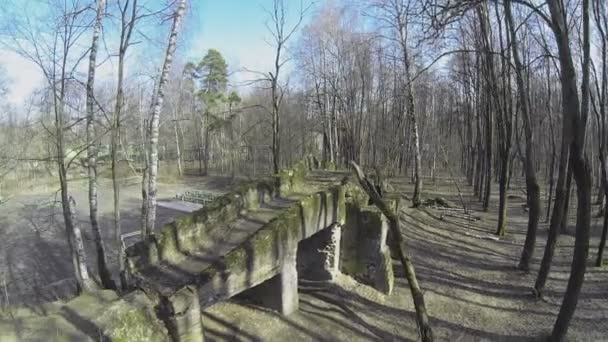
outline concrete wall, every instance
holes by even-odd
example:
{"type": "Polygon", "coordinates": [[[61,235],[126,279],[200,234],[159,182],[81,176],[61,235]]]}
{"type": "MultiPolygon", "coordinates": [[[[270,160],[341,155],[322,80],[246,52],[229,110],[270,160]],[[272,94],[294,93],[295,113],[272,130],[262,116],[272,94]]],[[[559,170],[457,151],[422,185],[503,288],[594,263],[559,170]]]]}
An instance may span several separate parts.
{"type": "Polygon", "coordinates": [[[309,171],[319,167],[319,163],[314,157],[307,157],[290,168],[282,170],[272,178],[244,183],[231,192],[214,200],[203,208],[191,214],[179,218],[161,228],[159,233],[152,238],[153,244],[145,249],[140,243],[130,247],[126,252],[128,259],[126,264],[129,268],[129,272],[133,273],[147,264],[162,261],[174,264],[178,263],[184,259],[187,253],[197,249],[201,242],[207,238],[206,233],[211,226],[235,220],[241,212],[258,209],[260,205],[275,197],[299,190],[309,171]]]}
{"type": "MultiPolygon", "coordinates": [[[[376,207],[368,205],[368,197],[357,190],[349,188],[346,205],[346,223],[343,229],[341,255],[341,271],[351,276],[362,283],[367,284],[386,294],[390,294],[393,288],[394,280],[390,250],[388,244],[388,223],[386,218],[376,207]]],[[[394,210],[398,210],[398,200],[393,199],[388,202],[394,210]]]]}
{"type": "Polygon", "coordinates": [[[232,296],[269,279],[278,274],[285,258],[295,254],[299,241],[308,238],[319,231],[335,224],[345,224],[345,209],[344,188],[340,185],[325,191],[307,196],[298,203],[285,211],[252,236],[245,244],[231,251],[216,265],[203,272],[198,279],[201,299],[202,303],[210,304],[218,300],[232,296]]]}

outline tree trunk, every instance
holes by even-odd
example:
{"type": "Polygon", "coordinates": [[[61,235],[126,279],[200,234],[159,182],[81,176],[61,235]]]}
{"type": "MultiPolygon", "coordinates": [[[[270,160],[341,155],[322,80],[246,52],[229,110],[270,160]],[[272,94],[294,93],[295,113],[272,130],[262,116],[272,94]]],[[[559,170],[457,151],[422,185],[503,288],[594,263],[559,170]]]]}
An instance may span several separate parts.
{"type": "Polygon", "coordinates": [[[555,165],[555,147],[553,144],[551,154],[551,159],[549,175],[549,185],[547,205],[546,216],[546,222],[549,222],[552,204],[553,202],[553,193],[554,185],[555,179],[554,181],[555,165]]]}
{"type": "Polygon", "coordinates": [[[407,43],[402,35],[401,41],[403,57],[404,72],[406,77],[405,84],[406,88],[407,114],[409,116],[412,127],[414,160],[413,178],[414,182],[414,190],[412,198],[412,206],[417,207],[421,204],[421,199],[422,184],[421,173],[421,160],[420,141],[418,125],[415,109],[413,89],[413,86],[410,73],[410,64],[407,47],[407,43]]]}
{"type": "Polygon", "coordinates": [[[354,167],[356,176],[361,186],[369,196],[375,206],[387,217],[392,237],[395,239],[394,243],[389,243],[390,248],[398,257],[404,270],[405,275],[408,282],[414,303],[419,334],[423,342],[428,342],[433,341],[433,335],[425,305],[423,293],[417,281],[413,264],[409,256],[405,253],[406,247],[399,226],[399,219],[397,215],[385,202],[372,184],[365,176],[361,169],[355,162],[351,161],[351,165],[354,167]]]}
{"type": "Polygon", "coordinates": [[[270,73],[271,85],[272,107],[272,146],[273,168],[273,173],[278,174],[281,165],[280,144],[280,100],[278,79],[280,71],[281,63],[280,59],[283,41],[282,40],[282,29],[281,32],[281,37],[278,39],[275,58],[275,74],[270,73]]]}
{"type": "Polygon", "coordinates": [[[175,113],[174,118],[174,126],[175,142],[177,158],[177,165],[178,175],[181,177],[183,173],[182,166],[182,161],[180,145],[179,140],[179,130],[178,128],[179,122],[177,118],[177,113],[175,113]]]}
{"type": "Polygon", "coordinates": [[[115,285],[110,272],[108,268],[103,238],[100,229],[98,221],[97,192],[97,158],[95,130],[94,103],[94,88],[98,42],[101,31],[102,22],[105,9],[105,0],[97,0],[96,19],[94,25],[92,41],[89,57],[88,78],[86,88],[87,97],[86,100],[86,107],[87,115],[86,122],[88,173],[88,186],[89,214],[91,226],[96,248],[98,270],[101,282],[104,288],[109,289],[115,289],[115,285]]]}
{"type": "Polygon", "coordinates": [[[491,195],[492,173],[492,157],[493,135],[493,118],[492,112],[488,104],[486,114],[486,147],[485,164],[485,181],[483,199],[483,210],[487,212],[489,208],[490,199],[491,195]]]}
{"type": "Polygon", "coordinates": [[[209,119],[209,115],[208,108],[205,112],[204,117],[204,140],[203,145],[204,143],[203,158],[203,176],[207,176],[209,173],[209,162],[210,144],[209,119]]]}
{"type": "Polygon", "coordinates": [[[548,2],[553,24],[553,30],[558,48],[561,71],[562,95],[562,107],[565,124],[572,125],[574,134],[571,143],[571,149],[570,158],[572,171],[577,185],[577,204],[576,235],[571,270],[566,291],[551,337],[555,341],[562,341],[566,334],[577,305],[578,297],[584,281],[589,245],[591,210],[591,175],[592,171],[589,166],[589,160],[585,155],[585,136],[589,99],[590,34],[589,29],[589,0],[582,0],[583,34],[583,53],[581,93],[580,107],[575,68],[570,48],[570,43],[566,21],[566,13],[560,2],[554,0],[548,2]]]}
{"type": "Polygon", "coordinates": [[[186,0],[180,0],[177,9],[175,13],[165,57],[164,63],[160,77],[151,117],[150,122],[149,148],[148,151],[149,156],[148,189],[147,199],[148,205],[146,211],[146,224],[142,235],[145,243],[147,245],[151,235],[154,231],[156,214],[157,188],[158,158],[159,119],[164,99],[164,87],[168,79],[170,70],[173,62],[173,57],[177,44],[177,38],[180,28],[186,5],[186,0]]]}
{"type": "Polygon", "coordinates": [[[64,56],[62,63],[62,72],[60,82],[60,89],[58,93],[53,83],[53,101],[55,120],[55,125],[56,153],[60,187],[62,210],[66,232],[66,238],[72,259],[78,292],[87,291],[91,290],[88,274],[86,267],[86,254],[78,252],[77,239],[75,236],[75,224],[74,211],[69,194],[64,135],[65,126],[64,122],[65,94],[65,84],[66,80],[65,73],[65,65],[66,61],[64,56]]]}
{"type": "Polygon", "coordinates": [[[76,223],[76,209],[75,211],[76,204],[73,198],[70,196],[68,200],[70,213],[70,217],[73,233],[71,239],[74,252],[73,253],[73,261],[77,270],[77,277],[79,284],[80,290],[88,291],[92,290],[94,286],[89,276],[86,261],[86,255],[80,227],[76,223]]]}
{"type": "Polygon", "coordinates": [[[552,212],[546,245],[538,274],[535,282],[534,291],[537,297],[541,297],[549,274],[556,244],[561,228],[566,199],[566,189],[565,185],[567,176],[568,169],[569,143],[571,139],[571,128],[566,122],[562,122],[562,140],[557,181],[554,207],[552,212]]]}
{"type": "Polygon", "coordinates": [[[570,201],[572,194],[572,181],[573,175],[571,165],[570,163],[566,180],[566,187],[564,208],[561,220],[560,229],[560,233],[563,234],[568,232],[569,217],[570,201]]]}
{"type": "MultiPolygon", "coordinates": [[[[602,233],[599,244],[598,249],[597,258],[595,263],[596,267],[602,267],[603,263],[603,254],[605,247],[607,237],[608,233],[608,200],[604,202],[603,219],[603,224],[602,233]]],[[[604,184],[608,184],[608,162],[606,159],[605,152],[603,148],[600,149],[601,173],[602,181],[604,184]]],[[[602,187],[605,192],[607,192],[606,187],[602,187]]],[[[608,193],[605,194],[608,199],[608,193]]]]}
{"type": "Polygon", "coordinates": [[[498,221],[496,235],[500,236],[504,236],[506,233],[507,199],[507,185],[508,171],[509,153],[502,153],[501,160],[501,166],[499,180],[499,202],[498,221]]]}
{"type": "Polygon", "coordinates": [[[533,131],[529,106],[530,100],[529,100],[523,77],[524,67],[521,62],[518,47],[518,42],[511,12],[511,4],[509,0],[506,0],[504,4],[506,21],[509,32],[511,43],[512,54],[515,65],[517,87],[518,91],[526,142],[524,163],[527,192],[527,202],[529,210],[528,224],[526,237],[518,268],[524,271],[529,271],[529,264],[534,252],[539,218],[540,214],[540,188],[537,181],[534,165],[535,160],[533,131]]]}

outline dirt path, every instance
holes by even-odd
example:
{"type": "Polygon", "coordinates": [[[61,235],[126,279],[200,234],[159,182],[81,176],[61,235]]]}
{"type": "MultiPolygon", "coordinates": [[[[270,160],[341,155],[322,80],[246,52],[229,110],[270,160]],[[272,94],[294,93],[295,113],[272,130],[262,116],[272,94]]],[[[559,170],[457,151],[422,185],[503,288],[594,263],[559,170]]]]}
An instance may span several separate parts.
{"type": "MultiPolygon", "coordinates": [[[[560,238],[544,301],[534,299],[531,291],[546,239],[546,224],[541,224],[537,248],[530,273],[526,274],[515,269],[525,237],[527,217],[521,206],[524,200],[519,191],[514,191],[515,198],[509,201],[508,235],[500,241],[481,239],[475,236],[492,235],[496,227],[496,197],[489,213],[482,213],[470,195],[466,196],[482,220],[474,222],[456,218],[440,218],[441,212],[435,209],[415,210],[403,208],[401,214],[408,243],[425,296],[436,338],[440,341],[534,341],[549,333],[556,318],[567,281],[574,238],[568,234],[560,238]]],[[[408,341],[417,339],[414,310],[408,288],[399,266],[395,265],[397,278],[394,294],[386,297],[345,277],[336,284],[300,283],[300,311],[287,317],[249,304],[237,299],[211,307],[203,314],[206,336],[211,341],[237,340],[242,341],[384,341],[408,341]]],[[[608,341],[608,268],[589,267],[585,283],[569,333],[572,341],[608,341]]],[[[458,203],[458,197],[454,186],[448,180],[427,186],[426,197],[441,196],[458,203]]],[[[595,254],[600,226],[594,221],[589,266],[595,254]]],[[[393,185],[404,194],[410,193],[411,185],[394,180],[393,185]]],[[[472,190],[467,187],[462,187],[468,195],[472,190]]]]}

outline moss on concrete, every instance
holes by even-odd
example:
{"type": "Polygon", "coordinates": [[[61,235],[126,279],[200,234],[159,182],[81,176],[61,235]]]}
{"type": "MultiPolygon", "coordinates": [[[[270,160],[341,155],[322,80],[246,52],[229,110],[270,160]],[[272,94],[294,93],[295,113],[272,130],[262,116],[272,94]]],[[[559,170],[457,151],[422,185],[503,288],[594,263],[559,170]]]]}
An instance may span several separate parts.
{"type": "Polygon", "coordinates": [[[179,250],[178,246],[177,235],[178,224],[175,222],[173,222],[168,224],[160,231],[158,241],[159,258],[164,261],[171,263],[177,263],[184,259],[185,257],[179,250]]]}
{"type": "Polygon", "coordinates": [[[106,307],[102,312],[98,312],[98,317],[92,319],[95,324],[101,328],[105,335],[113,341],[120,342],[151,341],[169,341],[168,333],[162,322],[158,320],[154,311],[154,305],[141,291],[135,291],[121,299],[113,302],[110,306],[106,307]]]}
{"type": "Polygon", "coordinates": [[[300,200],[299,205],[294,205],[288,208],[258,231],[245,243],[226,254],[219,262],[202,272],[199,277],[202,284],[213,282],[219,287],[225,279],[220,278],[228,276],[224,271],[228,269],[237,287],[247,285],[238,283],[246,280],[254,283],[269,275],[269,270],[276,269],[287,254],[294,252],[299,241],[336,222],[345,219],[344,206],[344,191],[340,185],[326,191],[315,193],[300,200]],[[325,207],[321,213],[324,197],[326,200],[325,207]],[[326,216],[320,216],[326,212],[326,216]]]}
{"type": "Polygon", "coordinates": [[[349,181],[344,184],[346,201],[352,203],[361,208],[367,206],[369,201],[369,197],[363,189],[359,185],[349,181]]]}
{"type": "Polygon", "coordinates": [[[394,274],[392,262],[391,254],[388,248],[385,248],[379,256],[379,261],[375,276],[374,283],[373,287],[385,294],[391,294],[393,290],[394,286],[394,274]]]}
{"type": "Polygon", "coordinates": [[[337,166],[334,162],[327,160],[323,160],[321,163],[321,165],[322,169],[330,171],[335,171],[337,170],[337,166]]]}
{"type": "Polygon", "coordinates": [[[115,292],[106,290],[85,293],[67,302],[56,302],[52,311],[32,313],[27,315],[21,315],[20,311],[16,311],[11,319],[5,321],[0,318],[0,341],[4,342],[33,341],[73,341],[106,340],[120,342],[158,341],[170,341],[163,324],[156,317],[153,304],[140,290],[128,294],[120,299],[115,292]]]}

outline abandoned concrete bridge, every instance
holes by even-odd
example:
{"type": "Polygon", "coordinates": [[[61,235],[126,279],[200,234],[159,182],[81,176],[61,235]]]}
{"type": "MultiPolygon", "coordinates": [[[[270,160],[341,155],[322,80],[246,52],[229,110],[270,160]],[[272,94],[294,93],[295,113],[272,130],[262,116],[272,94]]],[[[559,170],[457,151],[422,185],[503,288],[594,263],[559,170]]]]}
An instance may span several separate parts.
{"type": "MultiPolygon", "coordinates": [[[[344,274],[385,294],[391,294],[394,281],[390,253],[386,244],[388,227],[385,217],[374,207],[368,205],[369,198],[359,186],[346,180],[347,173],[323,167],[313,158],[308,158],[272,177],[243,183],[228,193],[208,203],[201,209],[179,218],[158,230],[147,247],[141,242],[126,249],[126,276],[130,290],[121,297],[111,291],[86,293],[66,303],[51,303],[45,307],[44,323],[37,321],[35,331],[39,325],[65,335],[66,340],[143,341],[203,341],[205,336],[200,311],[221,301],[237,295],[286,315],[298,310],[298,283],[300,279],[329,282],[344,274]],[[78,329],[69,328],[77,321],[78,329]]],[[[26,336],[12,327],[27,324],[31,319],[25,319],[5,325],[0,319],[0,340],[36,340],[36,336],[47,336],[42,330],[26,336]]],[[[389,200],[392,206],[398,206],[398,200],[389,200]]]]}
{"type": "Polygon", "coordinates": [[[173,339],[179,341],[202,341],[204,335],[200,318],[200,309],[236,295],[248,296],[258,303],[287,315],[298,309],[298,278],[302,277],[310,280],[331,281],[339,273],[345,273],[387,294],[392,291],[393,277],[390,253],[386,244],[388,228],[384,217],[379,211],[368,205],[368,198],[360,188],[345,179],[345,173],[323,169],[312,159],[305,159],[290,169],[284,170],[273,179],[254,181],[241,185],[230,193],[217,199],[202,209],[179,219],[161,229],[147,249],[138,244],[128,250],[128,276],[133,287],[142,291],[158,305],[158,312],[173,339]]]}

